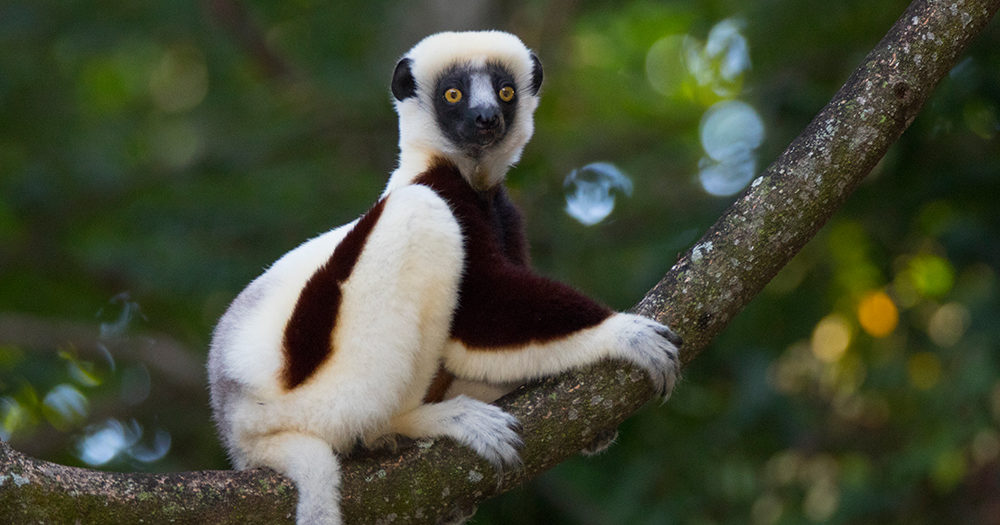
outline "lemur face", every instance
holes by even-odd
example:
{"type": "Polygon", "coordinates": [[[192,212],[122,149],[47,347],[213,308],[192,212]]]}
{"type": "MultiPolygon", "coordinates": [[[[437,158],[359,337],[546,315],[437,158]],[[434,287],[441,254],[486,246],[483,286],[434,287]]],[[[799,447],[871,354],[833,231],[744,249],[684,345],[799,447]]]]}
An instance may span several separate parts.
{"type": "Polygon", "coordinates": [[[476,189],[487,189],[500,182],[509,166],[517,161],[533,130],[532,115],[538,104],[538,94],[542,80],[541,63],[514,35],[493,31],[442,33],[430,36],[419,43],[398,62],[393,75],[391,87],[400,121],[401,165],[405,165],[409,155],[442,156],[457,164],[476,189]]]}
{"type": "Polygon", "coordinates": [[[491,63],[481,68],[467,65],[456,65],[442,73],[435,87],[433,101],[436,121],[443,134],[457,147],[473,158],[479,157],[484,150],[503,139],[508,128],[515,121],[518,90],[512,74],[501,64],[491,63]]]}

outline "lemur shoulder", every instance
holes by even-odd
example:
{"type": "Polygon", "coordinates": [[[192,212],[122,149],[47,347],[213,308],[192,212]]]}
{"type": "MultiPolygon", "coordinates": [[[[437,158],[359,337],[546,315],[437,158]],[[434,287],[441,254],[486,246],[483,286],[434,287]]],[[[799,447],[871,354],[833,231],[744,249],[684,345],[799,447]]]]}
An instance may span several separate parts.
{"type": "Polygon", "coordinates": [[[375,205],[359,219],[307,241],[278,260],[236,298],[215,329],[208,362],[212,407],[218,430],[236,468],[268,466],[292,478],[298,488],[297,521],[301,524],[340,524],[340,454],[350,451],[359,441],[369,445],[396,433],[415,438],[447,436],[469,447],[499,467],[518,463],[517,419],[488,403],[514,385],[607,358],[627,359],[645,369],[660,395],[668,396],[676,381],[678,339],[667,327],[646,318],[613,311],[565,285],[532,272],[520,217],[501,184],[532,134],[542,75],[539,59],[511,34],[488,31],[434,34],[421,41],[397,63],[390,86],[399,118],[399,164],[375,205]]]}

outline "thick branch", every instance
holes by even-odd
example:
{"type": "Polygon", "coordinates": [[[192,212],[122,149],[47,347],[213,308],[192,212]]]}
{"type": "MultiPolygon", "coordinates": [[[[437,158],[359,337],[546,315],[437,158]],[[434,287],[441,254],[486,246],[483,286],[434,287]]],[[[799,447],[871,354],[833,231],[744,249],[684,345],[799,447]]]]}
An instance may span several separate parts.
{"type": "MultiPolygon", "coordinates": [[[[1000,7],[1000,0],[916,0],[831,101],[788,148],[637,306],[639,312],[667,322],[685,337],[684,363],[689,363],[824,224],[912,121],[933,89],[1000,7]]],[[[525,387],[499,403],[524,423],[524,468],[497,476],[490,466],[466,449],[444,440],[420,442],[397,455],[352,458],[345,462],[343,506],[349,522],[425,523],[460,514],[484,499],[514,487],[578,451],[603,430],[617,425],[653,394],[639,370],[608,363],[525,387]]],[[[203,472],[158,475],[102,473],[64,467],[23,457],[0,443],[0,520],[14,522],[41,520],[120,522],[151,521],[272,523],[291,519],[293,485],[271,471],[203,472]]]]}

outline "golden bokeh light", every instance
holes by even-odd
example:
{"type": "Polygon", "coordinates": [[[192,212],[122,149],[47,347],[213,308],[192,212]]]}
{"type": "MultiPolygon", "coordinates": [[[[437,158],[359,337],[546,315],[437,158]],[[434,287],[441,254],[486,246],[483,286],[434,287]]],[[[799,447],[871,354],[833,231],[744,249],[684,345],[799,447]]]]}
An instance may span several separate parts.
{"type": "Polygon", "coordinates": [[[898,324],[899,318],[899,312],[893,300],[882,290],[867,293],[859,302],[857,308],[857,316],[862,329],[871,336],[880,338],[885,337],[892,333],[898,324]]]}

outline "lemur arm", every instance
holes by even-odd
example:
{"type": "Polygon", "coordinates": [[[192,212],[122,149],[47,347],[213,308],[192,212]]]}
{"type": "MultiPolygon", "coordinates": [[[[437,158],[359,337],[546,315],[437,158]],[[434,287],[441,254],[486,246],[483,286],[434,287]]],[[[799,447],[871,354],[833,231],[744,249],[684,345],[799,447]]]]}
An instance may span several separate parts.
{"type": "Polygon", "coordinates": [[[485,249],[476,240],[469,238],[466,264],[475,270],[465,274],[451,331],[451,338],[445,349],[443,364],[446,370],[459,378],[496,384],[523,381],[554,374],[608,357],[625,358],[648,370],[655,387],[661,395],[668,395],[676,379],[676,336],[665,327],[649,319],[630,314],[616,313],[568,286],[533,273],[530,268],[507,261],[504,257],[485,249]]]}
{"type": "Polygon", "coordinates": [[[496,383],[515,382],[553,374],[607,357],[624,357],[647,369],[659,391],[666,393],[675,380],[675,369],[667,361],[676,359],[676,349],[670,339],[676,337],[665,327],[651,320],[628,314],[616,313],[568,286],[533,273],[524,260],[509,254],[524,254],[520,222],[503,192],[478,193],[465,182],[455,166],[447,162],[438,162],[416,179],[416,183],[429,186],[448,203],[453,216],[461,227],[464,243],[464,269],[449,340],[444,353],[444,369],[461,378],[496,383]]]}
{"type": "MultiPolygon", "coordinates": [[[[464,275],[459,302],[452,324],[452,336],[470,348],[489,349],[548,342],[599,324],[613,314],[611,310],[564,284],[535,274],[527,267],[507,263],[481,269],[464,275]]],[[[476,254],[471,253],[469,264],[484,267],[483,261],[475,261],[476,254]]]]}

